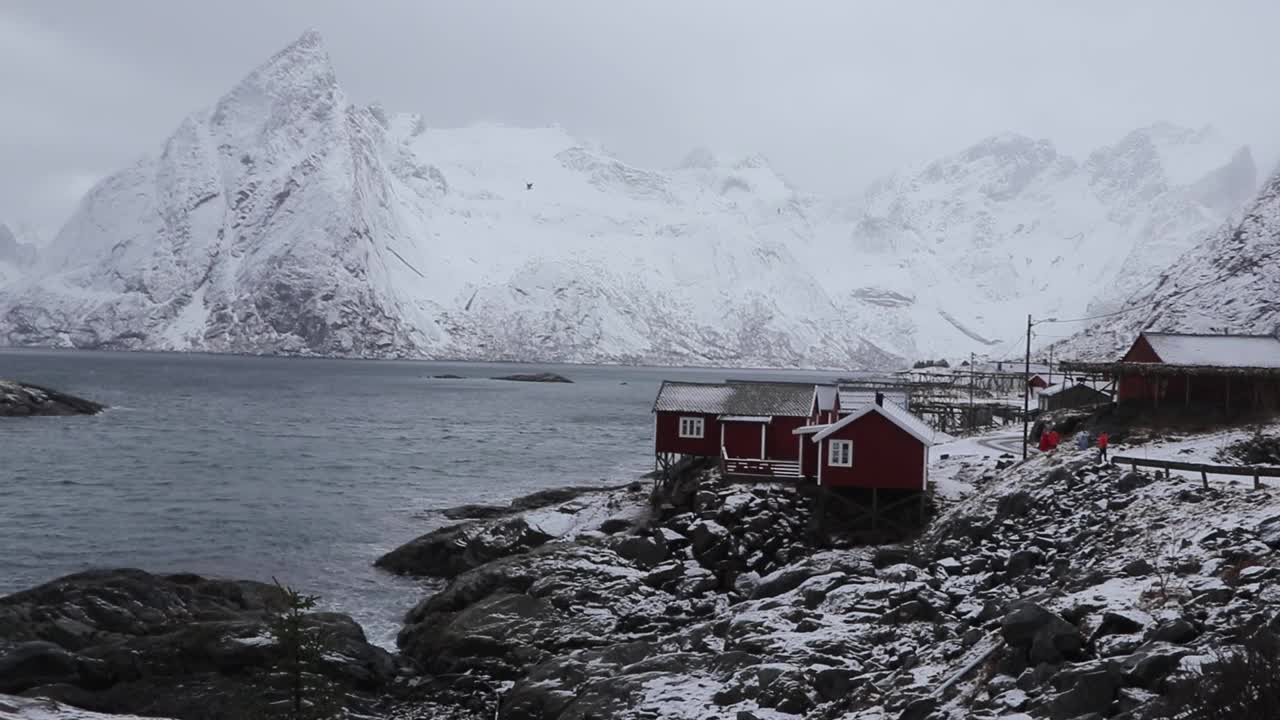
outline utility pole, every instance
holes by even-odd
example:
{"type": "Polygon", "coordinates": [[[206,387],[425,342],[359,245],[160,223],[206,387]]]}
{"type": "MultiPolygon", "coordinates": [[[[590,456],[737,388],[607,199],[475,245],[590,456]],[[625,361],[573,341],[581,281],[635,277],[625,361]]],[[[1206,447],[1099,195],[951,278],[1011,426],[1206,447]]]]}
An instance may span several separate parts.
{"type": "Polygon", "coordinates": [[[975,354],[971,351],[970,364],[969,403],[969,428],[972,432],[976,427],[976,419],[974,407],[975,366],[976,361],[975,354]]]}
{"type": "Polygon", "coordinates": [[[1053,370],[1053,346],[1052,343],[1049,347],[1048,370],[1047,385],[1052,386],[1053,384],[1052,378],[1053,370]]]}
{"type": "Polygon", "coordinates": [[[1031,333],[1032,323],[1032,319],[1029,313],[1027,318],[1026,339],[1026,350],[1024,368],[1024,380],[1023,384],[1024,394],[1024,408],[1023,447],[1022,452],[1023,460],[1027,460],[1028,452],[1029,430],[1029,404],[1030,388],[1029,384],[1030,374],[1029,366],[1030,362],[1031,333]]]}

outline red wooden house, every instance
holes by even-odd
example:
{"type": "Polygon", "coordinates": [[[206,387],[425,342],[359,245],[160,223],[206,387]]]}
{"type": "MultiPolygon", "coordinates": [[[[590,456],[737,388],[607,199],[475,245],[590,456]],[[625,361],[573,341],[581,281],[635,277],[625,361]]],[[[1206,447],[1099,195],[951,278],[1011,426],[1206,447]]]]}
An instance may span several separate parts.
{"type": "Polygon", "coordinates": [[[863,398],[830,385],[737,381],[720,384],[664,381],[655,403],[655,452],[661,465],[668,466],[679,456],[720,457],[727,475],[800,479],[809,478],[828,486],[923,490],[927,479],[928,448],[936,437],[928,425],[879,393],[863,398]]]}
{"type": "Polygon", "coordinates": [[[653,408],[655,416],[655,451],[660,463],[670,464],[676,456],[716,457],[724,460],[726,473],[755,476],[800,478],[799,445],[791,432],[835,411],[835,390],[819,392],[814,384],[743,381],[731,381],[719,384],[664,381],[653,408]]]}
{"type": "Polygon", "coordinates": [[[1280,339],[1271,335],[1190,334],[1142,332],[1119,362],[1091,366],[1115,376],[1117,387],[1117,402],[1128,404],[1148,404],[1153,407],[1204,406],[1223,408],[1228,412],[1248,410],[1274,410],[1280,407],[1280,339]]]}
{"type": "Polygon", "coordinates": [[[807,477],[813,477],[819,486],[835,488],[862,488],[925,491],[928,477],[928,449],[935,441],[935,432],[927,424],[895,403],[886,402],[882,394],[878,394],[873,402],[853,409],[836,422],[797,428],[794,432],[802,441],[802,473],[807,477]]]}

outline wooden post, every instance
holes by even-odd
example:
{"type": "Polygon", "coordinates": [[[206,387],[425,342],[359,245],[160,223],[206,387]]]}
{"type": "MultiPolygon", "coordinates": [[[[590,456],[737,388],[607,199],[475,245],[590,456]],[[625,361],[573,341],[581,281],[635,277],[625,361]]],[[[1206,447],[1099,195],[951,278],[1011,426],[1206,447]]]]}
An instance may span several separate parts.
{"type": "Polygon", "coordinates": [[[1260,476],[1256,472],[1253,476],[1254,485],[1253,486],[1255,490],[1261,489],[1260,476]]]}
{"type": "Polygon", "coordinates": [[[878,529],[879,514],[878,501],[878,491],[876,488],[872,488],[872,529],[874,530],[878,529]]]}
{"type": "Polygon", "coordinates": [[[1208,490],[1209,488],[1207,476],[1207,471],[1201,470],[1203,489],[1208,490]]]}

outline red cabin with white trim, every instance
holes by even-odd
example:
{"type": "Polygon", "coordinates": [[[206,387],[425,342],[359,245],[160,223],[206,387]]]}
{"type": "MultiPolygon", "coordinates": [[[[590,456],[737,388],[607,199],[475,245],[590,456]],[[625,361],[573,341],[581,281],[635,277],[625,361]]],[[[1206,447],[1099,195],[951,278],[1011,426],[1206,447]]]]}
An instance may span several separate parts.
{"type": "Polygon", "coordinates": [[[801,463],[806,476],[811,474],[820,486],[877,489],[926,490],[928,478],[928,450],[935,440],[935,432],[921,420],[895,404],[888,402],[880,394],[876,402],[853,410],[835,423],[798,428],[795,433],[800,439],[805,456],[801,463]]]}
{"type": "Polygon", "coordinates": [[[655,421],[655,451],[659,456],[686,455],[721,458],[726,461],[726,472],[733,474],[799,478],[799,448],[792,431],[809,424],[821,405],[813,384],[742,381],[731,381],[720,384],[664,381],[654,405],[655,421]]]}

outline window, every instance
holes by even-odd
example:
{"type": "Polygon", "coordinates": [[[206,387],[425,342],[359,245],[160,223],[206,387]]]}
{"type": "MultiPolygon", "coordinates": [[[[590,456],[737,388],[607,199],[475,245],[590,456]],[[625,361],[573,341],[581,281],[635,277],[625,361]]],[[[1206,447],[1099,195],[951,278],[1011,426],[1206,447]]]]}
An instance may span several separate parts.
{"type": "Polygon", "coordinates": [[[704,438],[704,419],[700,417],[681,417],[679,423],[679,438],[704,438]]]}
{"type": "Polygon", "coordinates": [[[829,446],[829,453],[828,464],[832,466],[847,467],[852,467],[852,456],[853,442],[849,440],[831,440],[829,446]]]}

